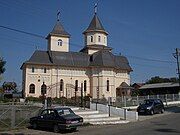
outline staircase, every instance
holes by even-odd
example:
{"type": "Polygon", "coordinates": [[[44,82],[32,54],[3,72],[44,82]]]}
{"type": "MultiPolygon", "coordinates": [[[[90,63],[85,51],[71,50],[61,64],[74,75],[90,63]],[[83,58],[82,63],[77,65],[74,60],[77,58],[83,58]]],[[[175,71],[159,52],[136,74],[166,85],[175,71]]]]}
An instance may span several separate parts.
{"type": "Polygon", "coordinates": [[[120,117],[116,116],[110,116],[109,118],[109,114],[104,113],[97,111],[91,110],[86,108],[85,110],[81,108],[79,108],[71,107],[72,110],[78,115],[82,117],[83,117],[84,121],[84,123],[89,123],[94,125],[109,124],[118,124],[127,123],[130,121],[122,120],[120,117]]]}

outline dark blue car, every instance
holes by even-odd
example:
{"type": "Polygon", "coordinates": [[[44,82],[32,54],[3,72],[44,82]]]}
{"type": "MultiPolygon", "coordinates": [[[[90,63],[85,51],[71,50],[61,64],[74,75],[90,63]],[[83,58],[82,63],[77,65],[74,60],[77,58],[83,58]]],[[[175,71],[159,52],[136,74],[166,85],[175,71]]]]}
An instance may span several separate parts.
{"type": "Polygon", "coordinates": [[[54,132],[59,132],[61,130],[68,129],[76,131],[77,127],[82,125],[83,123],[83,118],[75,114],[70,108],[64,107],[65,108],[60,108],[48,109],[42,110],[40,114],[38,116],[30,118],[30,123],[34,129],[37,129],[39,127],[45,128],[49,128],[53,129],[54,132]]]}
{"type": "Polygon", "coordinates": [[[139,105],[137,109],[138,114],[151,114],[152,115],[156,113],[164,113],[164,109],[165,111],[163,103],[160,99],[146,99],[145,101],[144,99],[144,103],[139,105]]]}

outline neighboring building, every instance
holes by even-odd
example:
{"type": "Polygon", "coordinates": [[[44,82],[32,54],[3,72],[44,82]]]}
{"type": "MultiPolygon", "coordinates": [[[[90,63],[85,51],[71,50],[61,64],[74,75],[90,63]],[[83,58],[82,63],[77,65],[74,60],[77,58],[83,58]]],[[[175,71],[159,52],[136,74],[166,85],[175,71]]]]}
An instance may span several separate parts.
{"type": "Polygon", "coordinates": [[[131,95],[133,88],[129,86],[126,82],[122,82],[120,86],[116,88],[116,96],[120,97],[127,96],[131,96],[131,95]]]}
{"type": "Polygon", "coordinates": [[[131,86],[133,87],[133,91],[135,91],[140,90],[138,89],[144,85],[144,83],[135,83],[131,86]]]}
{"type": "Polygon", "coordinates": [[[83,95],[90,95],[94,98],[111,97],[116,97],[116,88],[118,88],[123,81],[130,86],[130,73],[132,70],[130,66],[126,57],[122,56],[117,56],[111,53],[112,48],[108,46],[108,34],[102,25],[96,13],[95,13],[93,18],[88,28],[83,32],[84,36],[84,48],[79,51],[81,52],[73,52],[69,51],[69,44],[70,34],[67,33],[58,19],[52,31],[47,35],[48,44],[47,51],[36,50],[33,54],[30,59],[23,63],[21,68],[23,72],[23,91],[24,97],[30,97],[28,96],[38,97],[44,94],[48,97],[65,97],[70,98],[75,96],[75,94],[80,97],[81,93],[81,87],[83,87],[83,95]]]}
{"type": "Polygon", "coordinates": [[[171,83],[162,83],[150,84],[146,84],[139,88],[139,91],[140,95],[153,95],[168,94],[178,94],[180,90],[180,88],[179,83],[175,83],[169,82],[171,83]]]}

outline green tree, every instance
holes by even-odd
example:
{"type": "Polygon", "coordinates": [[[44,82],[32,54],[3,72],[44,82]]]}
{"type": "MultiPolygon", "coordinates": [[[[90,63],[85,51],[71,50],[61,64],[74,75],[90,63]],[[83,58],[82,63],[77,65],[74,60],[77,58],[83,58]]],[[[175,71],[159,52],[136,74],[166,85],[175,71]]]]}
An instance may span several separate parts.
{"type": "Polygon", "coordinates": [[[4,58],[0,58],[0,75],[4,73],[5,71],[5,67],[4,67],[6,63],[7,62],[2,59],[4,58]]]}
{"type": "Polygon", "coordinates": [[[158,76],[154,76],[156,77],[153,77],[145,83],[147,84],[151,84],[158,83],[165,83],[170,82],[177,83],[178,81],[178,79],[174,77],[172,78],[162,78],[158,76]]]}

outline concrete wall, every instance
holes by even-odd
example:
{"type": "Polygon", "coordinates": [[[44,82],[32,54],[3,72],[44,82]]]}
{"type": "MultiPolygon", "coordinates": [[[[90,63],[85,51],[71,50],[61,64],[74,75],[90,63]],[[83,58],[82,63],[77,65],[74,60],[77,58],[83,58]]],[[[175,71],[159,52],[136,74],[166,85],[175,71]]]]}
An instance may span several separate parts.
{"type": "MultiPolygon", "coordinates": [[[[125,109],[115,107],[111,106],[110,107],[110,114],[119,116],[126,119],[127,120],[133,121],[137,121],[138,119],[138,113],[133,111],[128,111],[125,109]]],[[[108,105],[98,104],[97,105],[97,110],[105,113],[109,113],[109,107],[108,105]]],[[[90,103],[90,109],[95,110],[96,110],[96,103],[90,103]]]]}

